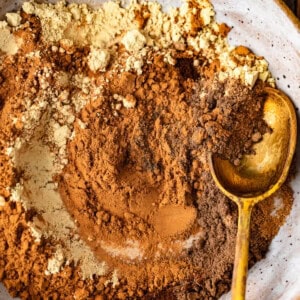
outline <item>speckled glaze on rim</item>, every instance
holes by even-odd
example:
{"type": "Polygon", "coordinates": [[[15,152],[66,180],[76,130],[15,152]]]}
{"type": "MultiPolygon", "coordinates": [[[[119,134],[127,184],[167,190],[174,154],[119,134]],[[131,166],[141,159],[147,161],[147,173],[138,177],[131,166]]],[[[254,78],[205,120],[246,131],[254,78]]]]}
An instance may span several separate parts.
{"type": "MultiPolygon", "coordinates": [[[[229,36],[230,43],[234,45],[243,44],[250,48],[257,54],[264,56],[270,62],[270,69],[276,79],[278,87],[290,96],[296,107],[300,107],[300,22],[282,0],[211,0],[217,13],[217,21],[225,22],[230,26],[234,26],[229,36]]],[[[247,288],[247,300],[272,300],[276,299],[287,300],[300,299],[300,174],[291,182],[295,193],[295,201],[290,215],[278,234],[272,242],[266,258],[259,262],[250,270],[247,288]]],[[[25,0],[0,0],[0,15],[15,8],[25,0]]],[[[179,5],[180,1],[159,0],[166,7],[179,5]]],[[[83,2],[91,4],[98,4],[105,1],[97,0],[78,0],[69,2],[83,2]]],[[[12,299],[5,293],[0,289],[0,300],[12,299]]],[[[230,295],[224,295],[222,299],[230,299],[230,295]]],[[[298,141],[300,146],[300,140],[298,135],[298,141]]],[[[298,146],[298,156],[300,151],[298,146]]]]}

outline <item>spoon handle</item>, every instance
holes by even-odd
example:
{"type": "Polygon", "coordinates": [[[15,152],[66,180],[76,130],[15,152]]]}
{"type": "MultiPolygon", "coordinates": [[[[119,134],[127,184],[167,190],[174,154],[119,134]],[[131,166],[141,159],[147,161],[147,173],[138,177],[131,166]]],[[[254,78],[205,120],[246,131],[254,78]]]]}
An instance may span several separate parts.
{"type": "Polygon", "coordinates": [[[232,300],[241,300],[245,299],[246,286],[248,267],[249,238],[250,234],[250,222],[252,206],[254,206],[250,204],[245,201],[239,201],[238,210],[239,210],[238,225],[238,230],[236,244],[234,268],[233,274],[232,285],[232,300]]]}

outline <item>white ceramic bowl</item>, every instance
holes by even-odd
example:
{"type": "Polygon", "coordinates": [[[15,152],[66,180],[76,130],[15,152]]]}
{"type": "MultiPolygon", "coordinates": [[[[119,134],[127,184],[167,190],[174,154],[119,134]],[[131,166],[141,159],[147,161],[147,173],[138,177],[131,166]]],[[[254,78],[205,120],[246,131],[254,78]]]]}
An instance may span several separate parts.
{"type": "MultiPolygon", "coordinates": [[[[277,79],[277,86],[292,98],[296,107],[300,107],[300,23],[279,0],[257,0],[253,1],[245,0],[212,0],[217,14],[217,20],[234,27],[229,36],[230,43],[234,45],[242,44],[250,48],[256,53],[265,57],[270,65],[270,70],[277,79]]],[[[295,201],[290,215],[271,244],[270,249],[265,258],[250,269],[247,288],[247,299],[252,300],[262,299],[267,300],[293,300],[300,299],[300,174],[291,182],[295,193],[295,201]]],[[[0,7],[0,15],[14,9],[24,1],[6,0],[1,0],[0,7]]],[[[165,1],[160,1],[166,7],[180,5],[180,0],[173,1],[169,0],[165,1]]],[[[1,285],[0,290],[0,300],[6,300],[11,299],[1,285]]],[[[90,0],[85,2],[94,5],[104,1],[90,0]]],[[[230,295],[224,295],[221,299],[229,299],[230,295]]],[[[83,2],[79,0],[73,2],[83,2]]]]}

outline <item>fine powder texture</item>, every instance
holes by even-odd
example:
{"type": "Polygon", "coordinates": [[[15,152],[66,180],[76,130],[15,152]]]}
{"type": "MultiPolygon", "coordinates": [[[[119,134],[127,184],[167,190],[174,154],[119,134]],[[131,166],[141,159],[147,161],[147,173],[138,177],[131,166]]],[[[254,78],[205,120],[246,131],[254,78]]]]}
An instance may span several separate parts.
{"type": "MultiPolygon", "coordinates": [[[[208,153],[213,152],[239,166],[242,155],[253,153],[252,146],[273,130],[263,122],[262,111],[265,99],[264,86],[275,86],[265,60],[244,47],[231,48],[226,42],[227,26],[213,22],[214,11],[208,1],[187,1],[182,7],[165,14],[157,3],[141,4],[132,3],[126,9],[111,1],[95,12],[84,5],[60,3],[53,5],[26,2],[21,13],[7,14],[7,22],[0,23],[0,36],[8,35],[14,51],[2,50],[0,76],[0,279],[12,295],[27,299],[216,299],[230,289],[237,224],[237,210],[235,204],[224,196],[214,184],[207,162],[208,153]]],[[[292,190],[285,184],[274,196],[256,205],[252,216],[249,266],[265,255],[269,244],[290,211],[292,200],[292,190]]]]}

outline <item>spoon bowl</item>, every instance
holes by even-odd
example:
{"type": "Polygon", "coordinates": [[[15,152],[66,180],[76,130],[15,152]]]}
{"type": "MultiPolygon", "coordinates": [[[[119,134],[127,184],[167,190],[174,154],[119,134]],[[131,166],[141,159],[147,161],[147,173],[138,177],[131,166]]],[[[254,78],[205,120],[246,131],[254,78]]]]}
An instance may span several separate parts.
{"type": "Polygon", "coordinates": [[[289,98],[283,93],[275,89],[269,88],[265,89],[267,95],[263,110],[265,123],[273,130],[264,135],[262,140],[253,147],[255,155],[244,155],[239,166],[235,166],[228,161],[212,154],[209,155],[209,163],[212,176],[217,186],[224,194],[238,205],[239,213],[238,228],[234,268],[232,286],[232,300],[245,299],[245,293],[248,264],[249,239],[250,217],[253,206],[276,192],[286,180],[296,147],[297,129],[297,122],[295,110],[293,105],[289,98]]]}

